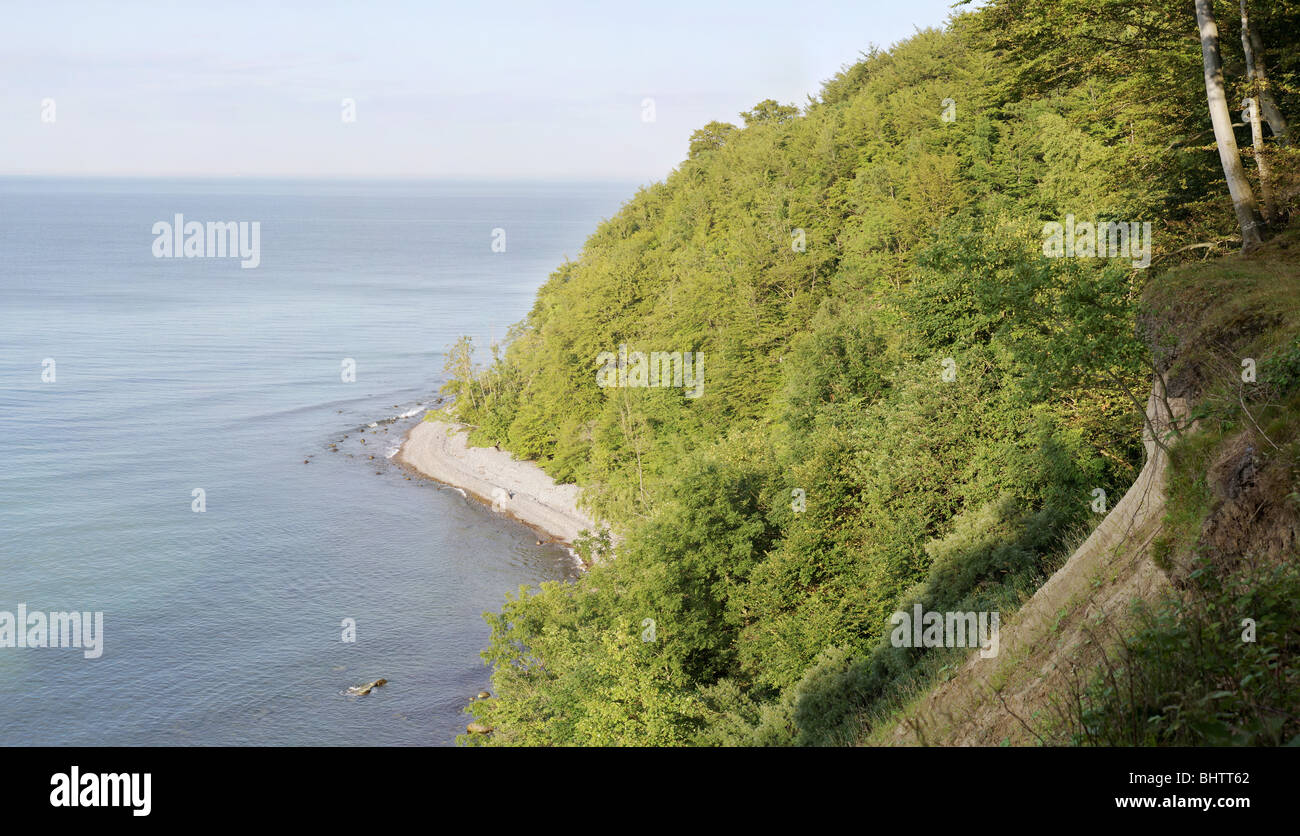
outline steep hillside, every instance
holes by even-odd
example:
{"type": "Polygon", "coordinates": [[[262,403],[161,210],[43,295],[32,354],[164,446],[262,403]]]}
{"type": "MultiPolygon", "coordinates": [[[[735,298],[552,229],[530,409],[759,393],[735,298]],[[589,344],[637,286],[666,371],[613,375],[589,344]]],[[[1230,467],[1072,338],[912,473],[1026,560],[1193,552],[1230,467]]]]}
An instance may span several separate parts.
{"type": "MultiPolygon", "coordinates": [[[[1242,246],[1208,109],[1195,14],[1184,0],[1103,0],[1083,16],[1062,0],[997,0],[846,67],[802,108],[763,100],[733,123],[710,122],[691,137],[689,157],[663,181],[640,191],[543,285],[532,311],[480,370],[466,341],[451,354],[449,391],[475,445],[497,445],[580,487],[593,517],[610,521],[620,548],[577,582],[522,591],[489,617],[496,697],[471,707],[491,733],[474,744],[828,745],[877,740],[899,711],[966,663],[964,647],[913,648],[889,640],[895,611],[1002,613],[1009,623],[1003,675],[976,667],[954,684],[951,702],[985,710],[980,677],[1001,688],[1015,714],[1040,712],[1042,691],[1014,660],[1059,672],[1068,653],[1045,654],[1056,629],[1077,650],[1096,616],[1116,617],[1129,597],[1151,598],[1171,578],[1148,566],[1193,559],[1190,539],[1172,540],[1154,518],[1183,515],[1182,441],[1165,469],[1142,445],[1157,443],[1170,405],[1183,403],[1204,429],[1206,403],[1230,403],[1209,384],[1222,378],[1193,334],[1240,349],[1284,327],[1251,314],[1290,297],[1245,289],[1290,268],[1283,239],[1252,260],[1186,265],[1242,246]],[[1169,398],[1148,415],[1153,369],[1166,371],[1169,398]],[[1140,481],[1097,532],[1096,497],[1121,497],[1140,481]],[[1163,479],[1176,489],[1161,511],[1163,479]],[[1218,321],[1241,306],[1243,323],[1218,321]],[[1147,537],[1151,560],[1131,549],[1147,537]]],[[[1282,110],[1300,106],[1300,56],[1288,47],[1300,23],[1300,4],[1287,0],[1255,15],[1282,110]]],[[[1266,145],[1278,218],[1295,210],[1300,153],[1271,136],[1266,145]]],[[[939,712],[913,706],[937,737],[965,734],[939,712]]],[[[1231,15],[1218,41],[1229,66],[1241,62],[1231,15]]],[[[1101,689],[1083,736],[1124,705],[1108,703],[1101,689]]],[[[590,556],[611,542],[598,534],[575,544],[590,556]]],[[[1246,88],[1234,75],[1225,96],[1238,102],[1246,88]]]]}
{"type": "MultiPolygon", "coordinates": [[[[1295,572],[1300,562],[1300,391],[1300,234],[1283,235],[1251,257],[1231,256],[1168,273],[1147,290],[1147,322],[1160,369],[1147,412],[1169,452],[1147,433],[1145,466],[1126,494],[1072,556],[1003,627],[997,659],[970,658],[948,678],[867,735],[867,743],[980,745],[1089,742],[1094,680],[1150,677],[1162,660],[1138,655],[1128,647],[1149,623],[1151,609],[1165,607],[1176,624],[1204,618],[1203,627],[1220,634],[1234,674],[1181,683],[1192,700],[1204,703],[1214,694],[1216,724],[1193,730],[1185,743],[1216,743],[1221,737],[1247,733],[1251,719],[1273,732],[1264,742],[1284,742],[1300,734],[1300,721],[1290,714],[1300,683],[1300,619],[1266,611],[1253,596],[1277,595],[1294,610],[1295,572]],[[1252,597],[1218,609],[1204,588],[1190,582],[1199,571],[1239,582],[1245,566],[1250,572],[1252,597]],[[1243,619],[1262,620],[1255,643],[1240,641],[1243,619]],[[1276,678],[1278,689],[1252,687],[1251,679],[1276,678]],[[1233,699],[1252,705],[1250,711],[1232,712],[1233,699]],[[1242,377],[1252,365],[1258,372],[1252,381],[1242,377]]],[[[1124,706],[1145,731],[1126,743],[1161,743],[1155,722],[1169,714],[1172,706],[1131,704],[1124,706]]],[[[1123,689],[1115,689],[1108,698],[1123,701],[1123,689]]]]}

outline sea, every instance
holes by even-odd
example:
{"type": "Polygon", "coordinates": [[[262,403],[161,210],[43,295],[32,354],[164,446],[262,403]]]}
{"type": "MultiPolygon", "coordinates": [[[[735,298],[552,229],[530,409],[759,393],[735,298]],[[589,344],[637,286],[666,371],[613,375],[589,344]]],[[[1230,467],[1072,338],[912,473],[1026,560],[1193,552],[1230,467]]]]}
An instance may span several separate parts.
{"type": "Polygon", "coordinates": [[[473,337],[479,362],[532,307],[538,287],[635,193],[634,183],[104,179],[0,177],[0,745],[181,746],[270,745],[453,745],[469,719],[463,709],[491,680],[481,655],[490,635],[483,616],[523,587],[573,579],[579,571],[571,552],[451,488],[413,476],[390,459],[406,429],[437,404],[447,349],[462,335],[473,337]],[[187,223],[257,223],[258,264],[213,249],[188,257],[159,243],[178,216],[187,223]],[[36,613],[103,613],[100,649],[27,646],[36,613]],[[15,624],[6,642],[5,616],[24,608],[29,632],[15,624]],[[388,683],[361,697],[347,690],[379,677],[388,683]]]}

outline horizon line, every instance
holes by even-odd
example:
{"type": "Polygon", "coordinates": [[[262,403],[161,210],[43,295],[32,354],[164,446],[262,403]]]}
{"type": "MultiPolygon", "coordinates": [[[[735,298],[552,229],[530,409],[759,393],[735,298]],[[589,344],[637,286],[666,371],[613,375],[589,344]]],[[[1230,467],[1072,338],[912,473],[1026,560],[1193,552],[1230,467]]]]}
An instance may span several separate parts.
{"type": "Polygon", "coordinates": [[[648,185],[660,180],[644,180],[633,177],[564,176],[554,175],[464,175],[418,174],[183,174],[55,173],[12,173],[0,172],[0,179],[81,179],[122,180],[266,180],[393,181],[490,182],[553,182],[627,185],[633,183],[648,185]]]}

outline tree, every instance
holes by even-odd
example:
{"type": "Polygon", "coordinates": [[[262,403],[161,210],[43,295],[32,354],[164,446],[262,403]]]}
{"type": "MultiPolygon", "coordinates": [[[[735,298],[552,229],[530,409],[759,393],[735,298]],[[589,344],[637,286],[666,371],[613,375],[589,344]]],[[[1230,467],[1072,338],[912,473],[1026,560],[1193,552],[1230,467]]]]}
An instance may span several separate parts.
{"type": "Polygon", "coordinates": [[[1289,146],[1289,127],[1271,92],[1269,81],[1265,65],[1263,41],[1256,27],[1249,23],[1248,0],[1241,0],[1243,46],[1246,56],[1248,74],[1253,84],[1255,97],[1265,119],[1283,147],[1289,146]]]}
{"type": "Polygon", "coordinates": [[[716,121],[712,121],[691,134],[689,148],[689,157],[693,159],[703,152],[720,149],[725,143],[727,139],[738,128],[733,124],[716,121]]]}
{"type": "Polygon", "coordinates": [[[1243,252],[1262,244],[1257,203],[1242,164],[1233,130],[1225,92],[1217,23],[1212,10],[1212,0],[1194,0],[1201,44],[1207,101],[1221,163],[1241,230],[1243,252]]]}
{"type": "Polygon", "coordinates": [[[1276,219],[1276,207],[1273,197],[1272,176],[1264,144],[1260,112],[1266,90],[1260,77],[1252,33],[1247,0],[1240,0],[1241,18],[1241,36],[1250,92],[1249,104],[1246,115],[1250,123],[1254,156],[1259,175],[1261,196],[1265,221],[1271,225],[1276,219]]]}
{"type": "Polygon", "coordinates": [[[474,349],[472,338],[468,336],[461,336],[447,352],[443,368],[448,377],[441,390],[445,394],[457,399],[466,398],[471,409],[478,407],[475,390],[477,382],[474,370],[473,355],[474,349]]]}
{"type": "Polygon", "coordinates": [[[789,121],[799,114],[799,109],[792,105],[782,105],[772,99],[767,99],[755,105],[752,110],[740,114],[747,127],[759,124],[779,124],[789,121]]]}

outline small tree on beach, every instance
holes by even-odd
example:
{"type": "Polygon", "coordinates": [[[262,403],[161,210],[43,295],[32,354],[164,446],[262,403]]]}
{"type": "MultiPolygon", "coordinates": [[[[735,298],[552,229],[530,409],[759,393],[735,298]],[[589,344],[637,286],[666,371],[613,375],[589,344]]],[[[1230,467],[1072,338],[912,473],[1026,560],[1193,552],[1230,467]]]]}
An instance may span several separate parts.
{"type": "Polygon", "coordinates": [[[442,393],[459,400],[463,398],[468,401],[468,406],[474,409],[478,407],[475,391],[475,381],[473,359],[474,348],[471,336],[461,336],[448,351],[442,370],[448,375],[448,379],[441,389],[442,393]]]}

